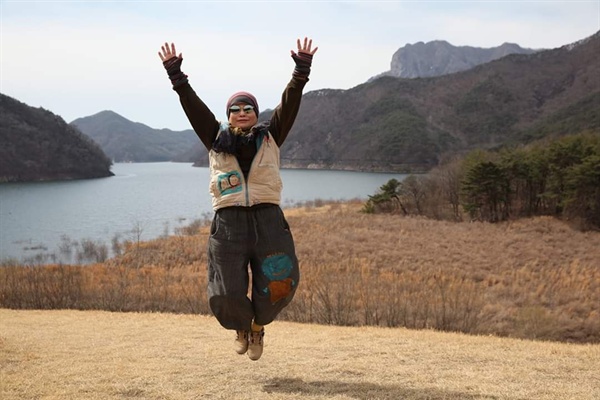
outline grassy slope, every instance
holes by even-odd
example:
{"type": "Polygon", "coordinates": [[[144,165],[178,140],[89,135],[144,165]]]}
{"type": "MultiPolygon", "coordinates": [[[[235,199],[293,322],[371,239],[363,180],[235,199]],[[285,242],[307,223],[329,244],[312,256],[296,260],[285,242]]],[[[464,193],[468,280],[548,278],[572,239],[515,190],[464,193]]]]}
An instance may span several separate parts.
{"type": "Polygon", "coordinates": [[[231,332],[222,329],[213,317],[167,314],[115,313],[92,311],[21,311],[0,309],[0,399],[233,399],[490,399],[597,399],[600,395],[600,345],[577,345],[399,329],[356,327],[351,328],[302,324],[278,321],[268,327],[264,357],[256,363],[233,352],[231,332]]]}

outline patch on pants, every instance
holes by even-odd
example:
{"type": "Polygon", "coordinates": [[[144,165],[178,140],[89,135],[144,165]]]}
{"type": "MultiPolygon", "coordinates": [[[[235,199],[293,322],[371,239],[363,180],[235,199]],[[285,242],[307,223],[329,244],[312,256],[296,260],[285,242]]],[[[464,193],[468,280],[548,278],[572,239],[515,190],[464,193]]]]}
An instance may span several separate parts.
{"type": "Polygon", "coordinates": [[[262,264],[262,271],[269,281],[267,287],[263,289],[263,292],[270,295],[271,302],[274,303],[286,297],[290,294],[295,283],[293,279],[289,277],[293,268],[293,263],[290,257],[284,254],[278,254],[267,257],[262,264]]]}

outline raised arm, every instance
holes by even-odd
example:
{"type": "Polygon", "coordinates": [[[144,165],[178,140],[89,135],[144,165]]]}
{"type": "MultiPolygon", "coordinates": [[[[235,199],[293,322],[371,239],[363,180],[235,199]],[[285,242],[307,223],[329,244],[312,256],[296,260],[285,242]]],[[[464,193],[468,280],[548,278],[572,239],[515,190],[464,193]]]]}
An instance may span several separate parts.
{"type": "Polygon", "coordinates": [[[193,129],[207,149],[210,150],[213,142],[218,132],[219,124],[214,115],[196,93],[189,84],[188,80],[188,76],[181,71],[182,59],[182,52],[177,55],[176,48],[174,43],[169,44],[165,42],[158,54],[171,81],[173,89],[178,93],[182,107],[193,129]]]}
{"type": "Polygon", "coordinates": [[[297,52],[291,51],[291,56],[295,63],[295,67],[290,81],[283,92],[280,104],[276,108],[271,118],[270,127],[270,131],[279,146],[281,146],[289,133],[294,123],[300,106],[302,95],[302,91],[309,78],[313,55],[317,52],[318,47],[312,48],[312,39],[305,37],[303,42],[297,38],[297,52]]]}

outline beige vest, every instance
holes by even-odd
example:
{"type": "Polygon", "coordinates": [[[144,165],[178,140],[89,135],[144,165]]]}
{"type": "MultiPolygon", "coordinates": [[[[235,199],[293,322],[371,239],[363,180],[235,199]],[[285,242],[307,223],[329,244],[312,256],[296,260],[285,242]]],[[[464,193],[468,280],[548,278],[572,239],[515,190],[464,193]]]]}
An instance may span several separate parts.
{"type": "Polygon", "coordinates": [[[280,150],[269,132],[268,135],[258,139],[259,143],[257,153],[254,158],[246,181],[235,156],[227,153],[218,153],[213,150],[209,150],[210,175],[211,173],[209,188],[212,198],[213,210],[231,206],[243,206],[248,207],[258,204],[265,203],[280,204],[281,192],[283,187],[280,175],[280,150]]]}

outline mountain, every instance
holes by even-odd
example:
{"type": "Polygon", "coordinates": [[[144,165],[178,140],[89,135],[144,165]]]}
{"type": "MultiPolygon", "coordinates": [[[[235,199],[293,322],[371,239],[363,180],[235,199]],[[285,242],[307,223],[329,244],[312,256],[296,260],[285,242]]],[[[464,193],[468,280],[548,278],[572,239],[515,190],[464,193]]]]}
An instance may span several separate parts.
{"type": "Polygon", "coordinates": [[[147,162],[170,161],[192,161],[184,155],[191,147],[199,142],[197,135],[192,130],[178,131],[173,131],[166,129],[154,129],[144,124],[133,122],[112,111],[103,111],[94,115],[74,120],[70,123],[98,143],[107,155],[115,162],[147,162]]]}
{"type": "MultiPolygon", "coordinates": [[[[530,54],[511,54],[464,71],[428,78],[401,78],[393,76],[382,76],[347,90],[322,89],[305,93],[295,124],[281,150],[282,167],[397,172],[427,172],[445,158],[479,148],[490,149],[526,143],[549,136],[572,134],[586,131],[600,133],[600,32],[582,40],[554,49],[537,51],[530,54]]],[[[194,157],[196,166],[207,166],[206,150],[199,148],[194,157]]],[[[493,58],[514,47],[508,44],[489,52],[493,58]]],[[[273,110],[267,110],[259,115],[259,121],[270,119],[273,110]]]]}
{"type": "Polygon", "coordinates": [[[69,125],[60,117],[47,110],[32,107],[6,95],[0,94],[0,163],[0,182],[38,181],[95,178],[113,176],[110,170],[111,162],[99,146],[74,127],[69,125]]]}
{"type": "Polygon", "coordinates": [[[454,46],[446,41],[437,40],[426,43],[422,42],[406,45],[395,52],[392,58],[390,70],[370,79],[371,80],[384,76],[391,76],[405,78],[431,77],[445,75],[470,69],[474,67],[506,56],[510,54],[531,54],[539,50],[521,48],[518,44],[505,43],[500,46],[491,48],[483,48],[467,46],[454,46]]]}
{"type": "Polygon", "coordinates": [[[282,149],[282,165],[286,167],[347,169],[358,170],[416,172],[429,170],[447,156],[477,148],[492,148],[526,142],[552,135],[561,135],[587,131],[600,133],[600,32],[576,43],[531,54],[513,54],[462,72],[436,77],[411,79],[391,77],[383,77],[347,90],[324,89],[306,93],[292,131],[282,149]]]}

